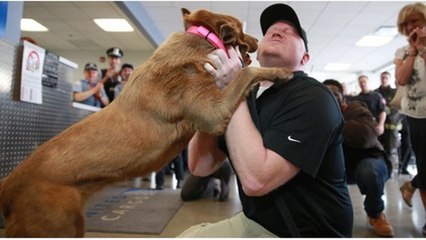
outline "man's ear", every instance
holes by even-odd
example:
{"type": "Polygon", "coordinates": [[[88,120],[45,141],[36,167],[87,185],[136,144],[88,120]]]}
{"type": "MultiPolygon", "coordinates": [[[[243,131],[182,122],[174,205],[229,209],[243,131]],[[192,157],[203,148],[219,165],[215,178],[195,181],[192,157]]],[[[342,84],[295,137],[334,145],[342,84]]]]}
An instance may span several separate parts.
{"type": "Polygon", "coordinates": [[[231,25],[227,24],[224,24],[220,26],[220,37],[224,44],[224,45],[228,45],[235,46],[237,42],[236,33],[234,29],[231,25]]]}
{"type": "Polygon", "coordinates": [[[310,57],[309,53],[305,52],[300,62],[302,65],[306,65],[310,58],[310,57]]]}

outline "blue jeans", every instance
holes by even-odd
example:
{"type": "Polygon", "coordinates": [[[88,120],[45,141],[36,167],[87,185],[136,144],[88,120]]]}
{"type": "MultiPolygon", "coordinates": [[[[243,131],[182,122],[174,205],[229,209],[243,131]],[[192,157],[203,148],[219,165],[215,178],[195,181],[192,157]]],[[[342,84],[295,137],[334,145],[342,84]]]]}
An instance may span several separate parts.
{"type": "Polygon", "coordinates": [[[388,169],[383,157],[369,157],[361,160],[356,167],[352,176],[356,179],[348,179],[348,184],[357,184],[360,190],[361,194],[366,195],[364,202],[364,208],[366,212],[369,217],[376,218],[384,209],[384,201],[382,200],[382,196],[384,192],[385,183],[389,177],[388,169]]]}

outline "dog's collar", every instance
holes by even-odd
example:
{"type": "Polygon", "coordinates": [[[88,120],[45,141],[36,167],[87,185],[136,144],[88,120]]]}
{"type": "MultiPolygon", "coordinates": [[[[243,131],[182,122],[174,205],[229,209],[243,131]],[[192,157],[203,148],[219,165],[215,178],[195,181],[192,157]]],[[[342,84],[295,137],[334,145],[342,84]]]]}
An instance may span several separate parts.
{"type": "Polygon", "coordinates": [[[223,43],[219,37],[214,33],[210,31],[206,28],[202,26],[192,26],[188,28],[187,32],[192,33],[199,36],[204,38],[207,40],[214,46],[218,49],[223,49],[229,58],[229,54],[223,43]]]}

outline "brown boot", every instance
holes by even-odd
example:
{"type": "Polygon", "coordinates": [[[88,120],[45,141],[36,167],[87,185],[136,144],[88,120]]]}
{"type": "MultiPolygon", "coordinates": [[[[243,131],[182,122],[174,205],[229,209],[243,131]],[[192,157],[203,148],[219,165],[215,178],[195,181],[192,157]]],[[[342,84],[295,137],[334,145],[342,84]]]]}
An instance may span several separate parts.
{"type": "Polygon", "coordinates": [[[388,222],[384,213],[382,212],[377,218],[373,218],[369,217],[369,222],[372,227],[373,227],[376,234],[381,237],[393,237],[394,231],[393,233],[393,228],[389,222],[388,222]]]}
{"type": "Polygon", "coordinates": [[[404,201],[409,207],[412,207],[412,198],[414,193],[416,189],[412,186],[410,181],[406,181],[400,188],[401,193],[404,201]]]}

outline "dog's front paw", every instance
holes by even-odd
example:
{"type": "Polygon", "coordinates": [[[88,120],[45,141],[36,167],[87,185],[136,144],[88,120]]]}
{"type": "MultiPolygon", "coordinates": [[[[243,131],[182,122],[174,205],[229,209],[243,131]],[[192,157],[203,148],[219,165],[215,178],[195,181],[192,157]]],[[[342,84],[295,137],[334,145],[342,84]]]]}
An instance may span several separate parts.
{"type": "Polygon", "coordinates": [[[273,80],[288,80],[293,78],[293,73],[287,69],[285,68],[275,68],[274,71],[275,73],[273,74],[277,77],[273,80]]]}
{"type": "Polygon", "coordinates": [[[223,135],[225,132],[225,131],[227,124],[224,124],[220,126],[216,126],[215,128],[212,128],[210,134],[217,136],[223,135]]]}

